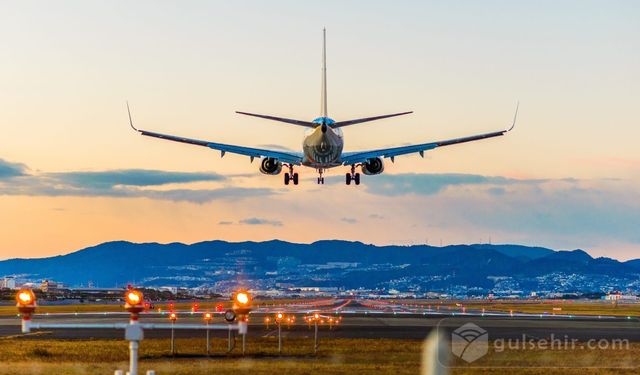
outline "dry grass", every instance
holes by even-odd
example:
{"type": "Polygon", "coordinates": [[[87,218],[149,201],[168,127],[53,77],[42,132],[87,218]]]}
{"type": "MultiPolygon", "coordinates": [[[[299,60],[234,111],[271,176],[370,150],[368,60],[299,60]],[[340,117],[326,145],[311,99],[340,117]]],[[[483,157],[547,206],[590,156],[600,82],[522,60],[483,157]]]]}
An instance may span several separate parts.
{"type": "Polygon", "coordinates": [[[589,302],[565,300],[544,300],[542,301],[493,301],[495,302],[481,301],[401,301],[399,302],[413,305],[417,304],[425,306],[429,305],[433,308],[440,306],[441,311],[461,311],[462,307],[469,309],[480,309],[484,308],[488,311],[513,312],[540,314],[550,314],[581,315],[596,316],[600,315],[619,316],[630,316],[635,317],[640,316],[640,304],[635,303],[619,304],[615,305],[610,302],[600,301],[589,302]],[[554,311],[553,308],[560,308],[560,311],[554,311]]]}
{"type": "MultiPolygon", "coordinates": [[[[237,348],[232,355],[225,354],[226,340],[218,339],[212,340],[213,356],[207,357],[204,353],[204,339],[178,339],[176,345],[179,352],[175,358],[169,354],[169,341],[165,339],[148,339],[141,342],[141,370],[153,369],[162,374],[250,374],[254,375],[281,374],[418,374],[420,366],[421,341],[414,340],[370,339],[323,339],[317,356],[312,355],[312,340],[286,338],[283,356],[278,356],[276,339],[272,338],[252,338],[248,341],[246,357],[241,357],[237,348]]],[[[6,339],[0,341],[0,374],[112,374],[115,369],[126,369],[128,358],[127,343],[121,340],[40,340],[6,339]]],[[[503,355],[491,354],[475,363],[479,368],[455,368],[451,373],[455,375],[496,374],[613,374],[637,374],[639,369],[575,369],[554,367],[571,366],[637,364],[640,356],[640,344],[631,344],[630,350],[624,352],[616,351],[595,351],[587,352],[565,351],[533,351],[507,353],[503,355]],[[525,369],[529,366],[548,366],[544,368],[525,369]],[[492,366],[507,366],[498,369],[492,366]]]]}

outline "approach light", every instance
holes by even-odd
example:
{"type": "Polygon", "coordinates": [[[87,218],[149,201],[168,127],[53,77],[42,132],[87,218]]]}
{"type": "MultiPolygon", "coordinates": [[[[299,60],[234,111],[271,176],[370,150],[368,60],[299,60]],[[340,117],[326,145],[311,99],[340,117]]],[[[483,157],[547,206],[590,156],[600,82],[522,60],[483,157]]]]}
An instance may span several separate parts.
{"type": "Polygon", "coordinates": [[[210,322],[208,321],[212,320],[212,314],[208,312],[204,314],[204,317],[205,321],[210,322]]]}
{"type": "Polygon", "coordinates": [[[315,313],[314,316],[315,319],[319,319],[320,317],[321,316],[317,313],[315,313]]]}
{"type": "Polygon", "coordinates": [[[239,315],[244,315],[248,314],[251,310],[251,297],[248,292],[244,290],[240,290],[234,294],[233,299],[233,304],[232,308],[235,313],[239,315]]]}
{"type": "Polygon", "coordinates": [[[125,299],[127,304],[133,306],[139,305],[143,303],[143,295],[140,291],[133,289],[130,290],[126,292],[125,299]]]}
{"type": "Polygon", "coordinates": [[[130,318],[132,322],[138,320],[138,316],[145,308],[144,304],[144,300],[142,292],[134,289],[129,289],[125,294],[125,303],[124,308],[131,314],[130,318]]]}
{"type": "Polygon", "coordinates": [[[283,313],[279,312],[276,315],[276,321],[281,321],[283,319],[284,315],[283,313]]]}
{"type": "MultiPolygon", "coordinates": [[[[21,289],[16,295],[17,307],[20,314],[22,318],[23,322],[30,320],[31,316],[34,312],[36,308],[36,299],[35,295],[32,290],[26,289],[21,289]]],[[[27,327],[26,331],[23,325],[23,332],[29,332],[27,327]]]]}
{"type": "Polygon", "coordinates": [[[23,289],[18,292],[16,296],[16,300],[19,305],[23,306],[34,305],[36,299],[34,294],[31,290],[27,289],[23,289]]]}
{"type": "Polygon", "coordinates": [[[250,299],[249,294],[243,291],[236,293],[235,300],[236,302],[242,305],[247,305],[250,301],[250,299]]]}
{"type": "Polygon", "coordinates": [[[169,315],[169,319],[173,322],[175,322],[177,320],[177,316],[175,312],[174,314],[173,312],[169,315]]]}

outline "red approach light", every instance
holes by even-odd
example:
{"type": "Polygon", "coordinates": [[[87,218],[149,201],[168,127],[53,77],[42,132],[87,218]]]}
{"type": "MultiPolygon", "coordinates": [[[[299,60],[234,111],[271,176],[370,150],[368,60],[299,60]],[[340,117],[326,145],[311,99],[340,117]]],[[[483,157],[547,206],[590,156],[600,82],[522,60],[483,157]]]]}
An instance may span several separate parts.
{"type": "Polygon", "coordinates": [[[194,303],[192,307],[192,311],[194,312],[198,312],[199,310],[199,305],[198,303],[194,303]]]}
{"type": "Polygon", "coordinates": [[[220,303],[216,305],[216,311],[218,312],[222,312],[224,308],[223,304],[221,303],[220,303]]]}
{"type": "Polygon", "coordinates": [[[17,293],[16,298],[17,303],[21,306],[25,306],[34,305],[36,300],[34,293],[30,290],[28,289],[22,289],[17,293]]]}

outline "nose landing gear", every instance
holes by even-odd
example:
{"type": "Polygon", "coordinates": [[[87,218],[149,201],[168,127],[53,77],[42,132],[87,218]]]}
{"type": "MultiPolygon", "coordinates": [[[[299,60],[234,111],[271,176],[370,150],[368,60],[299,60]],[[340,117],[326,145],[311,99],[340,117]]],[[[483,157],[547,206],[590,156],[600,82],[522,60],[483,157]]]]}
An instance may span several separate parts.
{"type": "Polygon", "coordinates": [[[294,185],[298,185],[299,179],[298,173],[294,173],[293,165],[290,164],[288,165],[289,171],[284,174],[284,184],[288,186],[291,181],[294,185]]]}
{"type": "Polygon", "coordinates": [[[317,179],[317,183],[320,184],[324,184],[323,169],[319,168],[321,169],[318,169],[319,177],[317,179]]]}
{"type": "Polygon", "coordinates": [[[355,185],[359,185],[360,183],[360,173],[356,173],[355,170],[355,165],[351,165],[351,172],[346,174],[346,185],[350,185],[352,181],[353,181],[355,185]]]}

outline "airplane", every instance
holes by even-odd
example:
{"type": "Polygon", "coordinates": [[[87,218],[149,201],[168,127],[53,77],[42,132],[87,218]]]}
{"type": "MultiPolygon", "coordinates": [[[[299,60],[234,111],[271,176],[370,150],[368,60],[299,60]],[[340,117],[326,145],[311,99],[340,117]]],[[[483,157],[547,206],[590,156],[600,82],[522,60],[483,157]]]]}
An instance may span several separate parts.
{"type": "Polygon", "coordinates": [[[262,159],[259,169],[261,173],[269,175],[279,175],[284,167],[289,171],[284,173],[284,184],[289,186],[290,182],[297,186],[299,182],[299,176],[293,167],[302,166],[316,169],[319,175],[316,183],[324,184],[324,172],[328,169],[343,166],[351,168],[345,178],[346,185],[360,185],[360,173],[355,171],[359,167],[364,175],[378,175],[384,171],[384,159],[387,158],[394,162],[396,156],[418,153],[423,158],[425,152],[436,148],[501,136],[511,131],[515,126],[519,104],[516,108],[512,123],[508,129],[481,134],[439,141],[406,146],[350,152],[343,152],[344,140],[342,128],[347,126],[404,115],[412,113],[411,111],[340,121],[336,121],[328,117],[327,98],[326,49],[326,29],[323,29],[321,96],[321,105],[320,116],[310,121],[301,120],[237,111],[236,113],[295,125],[307,128],[302,145],[302,152],[296,152],[255,148],[213,142],[137,129],[133,124],[128,102],[127,109],[131,128],[142,135],[177,142],[207,147],[221,152],[221,158],[228,152],[250,157],[251,163],[256,158],[262,159]]]}

